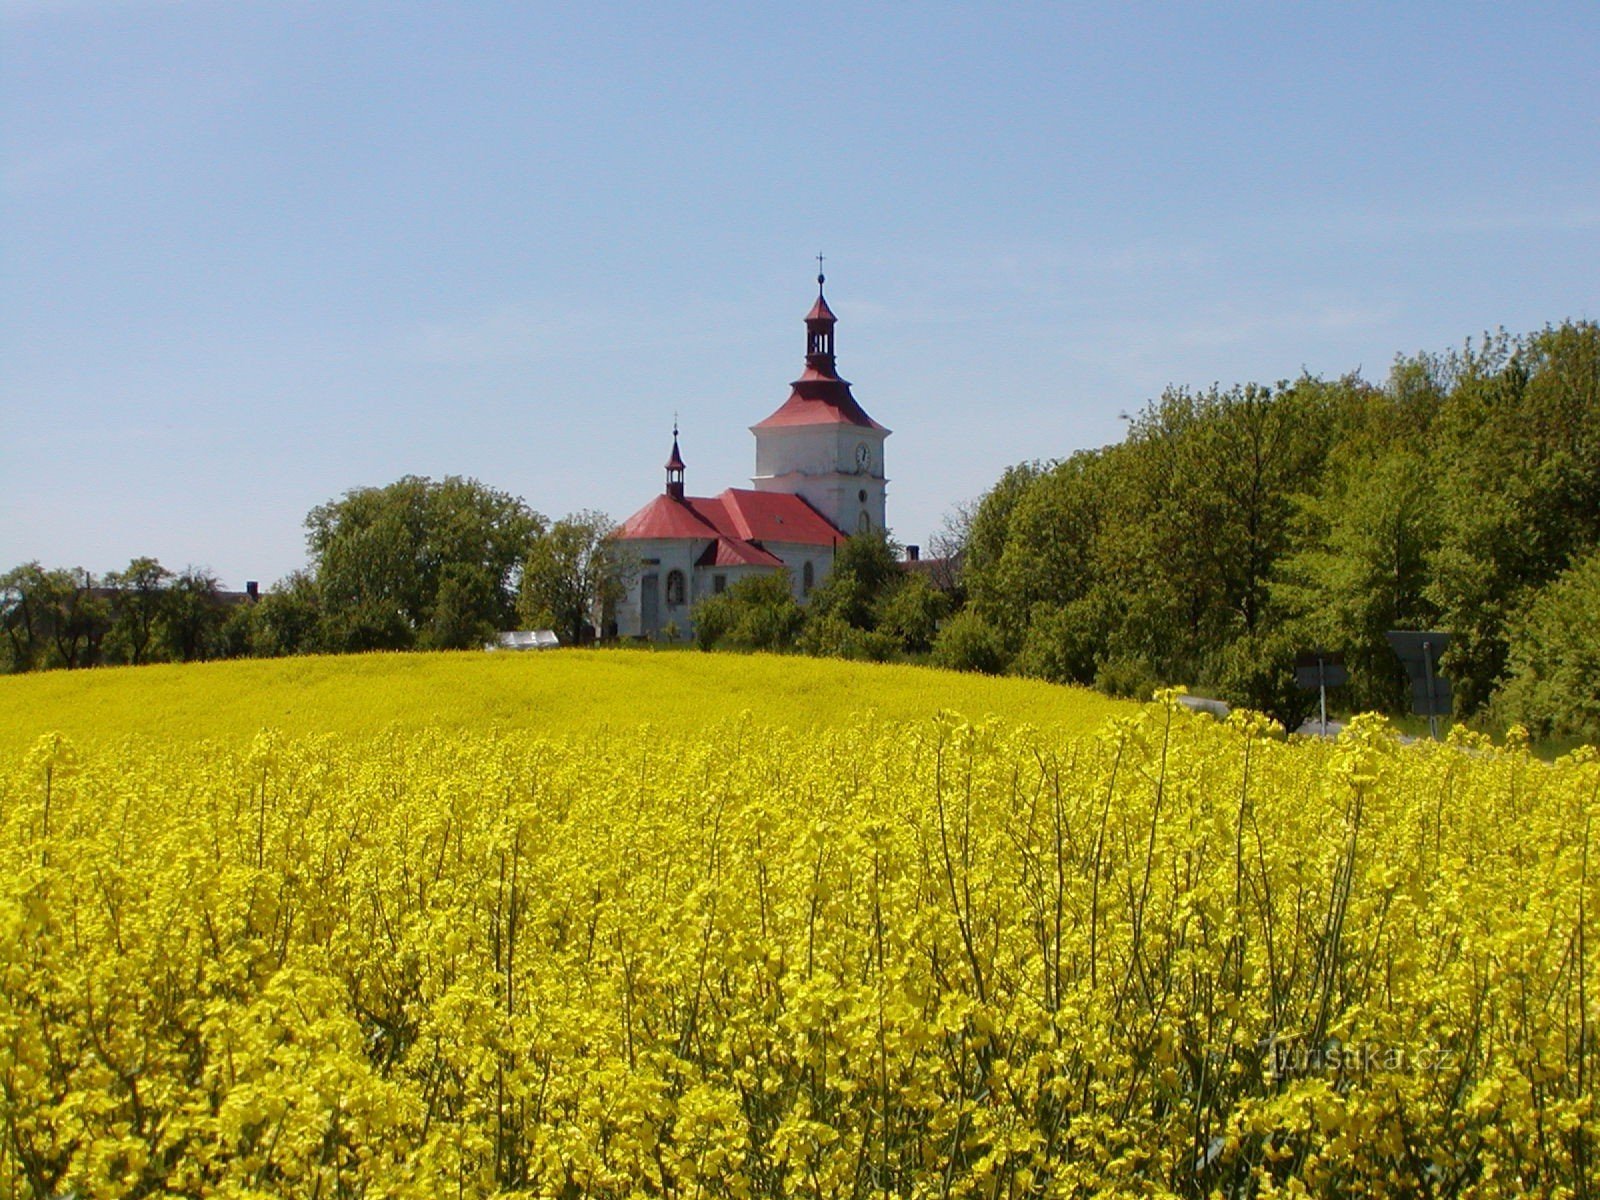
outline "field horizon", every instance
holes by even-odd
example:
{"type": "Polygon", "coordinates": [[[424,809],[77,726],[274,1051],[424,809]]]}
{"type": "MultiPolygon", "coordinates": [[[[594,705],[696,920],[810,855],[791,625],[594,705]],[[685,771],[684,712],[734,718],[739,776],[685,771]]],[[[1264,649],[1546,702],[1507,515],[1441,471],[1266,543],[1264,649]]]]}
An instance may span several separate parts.
{"type": "Polygon", "coordinates": [[[391,727],[539,731],[562,735],[631,730],[647,724],[669,732],[691,732],[747,710],[764,723],[800,728],[836,727],[869,712],[886,721],[919,720],[949,709],[972,721],[990,716],[1067,733],[1087,733],[1109,717],[1138,707],[1085,689],[1025,679],[976,676],[905,664],[872,664],[765,654],[657,653],[640,649],[570,649],[532,653],[415,652],[236,660],[41,673],[0,678],[0,753],[20,752],[45,732],[59,732],[84,744],[152,734],[181,740],[242,740],[270,727],[292,737],[328,733],[371,736],[391,727]]]}

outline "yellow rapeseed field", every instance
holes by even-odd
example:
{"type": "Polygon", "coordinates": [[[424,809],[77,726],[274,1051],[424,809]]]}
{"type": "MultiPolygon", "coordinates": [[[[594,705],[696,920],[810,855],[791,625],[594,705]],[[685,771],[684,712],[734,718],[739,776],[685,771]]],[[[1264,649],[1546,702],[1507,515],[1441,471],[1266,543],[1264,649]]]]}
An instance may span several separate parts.
{"type": "Polygon", "coordinates": [[[646,721],[662,731],[697,732],[748,710],[766,722],[794,727],[843,726],[869,710],[888,720],[915,719],[946,708],[976,720],[991,715],[1065,732],[1087,732],[1132,706],[1085,690],[1020,679],[995,679],[909,666],[854,664],[832,659],[619,649],[505,653],[401,653],[179,664],[0,676],[0,753],[25,750],[43,732],[62,732],[80,744],[103,743],[127,736],[246,741],[268,726],[290,736],[336,733],[369,736],[388,729],[525,730],[560,735],[631,729],[646,721]]]}
{"type": "MultiPolygon", "coordinates": [[[[327,672],[283,731],[233,737],[246,718],[214,713],[220,733],[153,732],[111,700],[69,733],[0,754],[0,1190],[26,1196],[1585,1196],[1596,1191],[1599,895],[1590,863],[1600,756],[1584,750],[1553,765],[1467,736],[1402,748],[1381,722],[1358,720],[1336,744],[1289,741],[1247,716],[1219,724],[1163,698],[1083,731],[988,709],[987,684],[932,674],[856,672],[814,705],[773,688],[777,717],[699,700],[682,718],[631,726],[568,715],[545,732],[510,710],[496,730],[481,702],[440,694],[432,711],[340,712],[335,696],[368,697],[327,672]]],[[[703,656],[639,656],[640,712],[653,720],[703,656]]],[[[708,669],[734,677],[799,664],[726,658],[708,669]]],[[[361,660],[356,673],[404,667],[408,659],[361,660]]]]}

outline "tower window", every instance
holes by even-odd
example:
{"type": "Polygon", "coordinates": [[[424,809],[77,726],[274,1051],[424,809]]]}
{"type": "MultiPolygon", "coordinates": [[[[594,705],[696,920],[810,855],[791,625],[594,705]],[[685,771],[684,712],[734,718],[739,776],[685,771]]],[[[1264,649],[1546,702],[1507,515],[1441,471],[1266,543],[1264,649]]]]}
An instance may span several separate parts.
{"type": "Polygon", "coordinates": [[[864,488],[858,491],[858,501],[864,504],[867,499],[867,494],[864,488]]]}
{"type": "Polygon", "coordinates": [[[678,570],[673,570],[668,573],[666,580],[666,602],[668,606],[680,606],[684,603],[685,589],[685,579],[683,573],[678,570]]]}
{"type": "Polygon", "coordinates": [[[813,563],[810,561],[804,562],[802,573],[802,591],[803,595],[809,595],[813,589],[815,576],[813,563]]]}
{"type": "Polygon", "coordinates": [[[860,513],[858,520],[858,532],[864,533],[870,531],[871,527],[871,522],[869,514],[864,511],[860,513]]]}

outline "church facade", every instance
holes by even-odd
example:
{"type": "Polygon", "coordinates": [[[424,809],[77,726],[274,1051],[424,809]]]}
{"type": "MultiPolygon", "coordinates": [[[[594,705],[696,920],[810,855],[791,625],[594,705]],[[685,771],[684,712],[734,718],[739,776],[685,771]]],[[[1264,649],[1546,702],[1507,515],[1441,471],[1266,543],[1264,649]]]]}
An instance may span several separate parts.
{"type": "Polygon", "coordinates": [[[805,368],[786,401],[751,429],[756,441],[756,467],[751,489],[730,488],[713,497],[692,497],[685,492],[685,468],[675,427],[664,491],[624,522],[617,539],[636,566],[627,595],[615,610],[619,637],[691,637],[693,604],[748,576],[787,569],[795,596],[802,603],[831,570],[835,548],[849,535],[886,529],[885,440],[891,431],[872,419],[853,397],[850,384],[838,376],[834,346],[836,319],[822,294],[823,276],[818,274],[818,298],[805,319],[807,338],[805,368]]]}

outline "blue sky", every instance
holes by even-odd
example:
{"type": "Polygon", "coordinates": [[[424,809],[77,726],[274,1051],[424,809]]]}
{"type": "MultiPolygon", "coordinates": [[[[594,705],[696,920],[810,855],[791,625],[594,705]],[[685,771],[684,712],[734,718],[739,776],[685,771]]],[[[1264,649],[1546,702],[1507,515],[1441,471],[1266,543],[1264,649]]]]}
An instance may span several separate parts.
{"type": "Polygon", "coordinates": [[[304,513],[347,489],[413,475],[471,475],[552,515],[592,507],[621,520],[659,491],[675,411],[692,493],[748,485],[755,423],[783,400],[800,367],[817,250],[825,252],[842,371],[869,412],[889,427],[890,523],[902,541],[924,542],[952,504],[978,496],[1009,463],[1104,444],[1162,387],[1361,372],[1380,381],[1397,353],[1447,349],[1485,331],[1600,316],[1600,4],[669,5],[202,0],[0,0],[0,570],[29,559],[105,572],[140,553],[268,583],[304,563],[304,513]]]}

